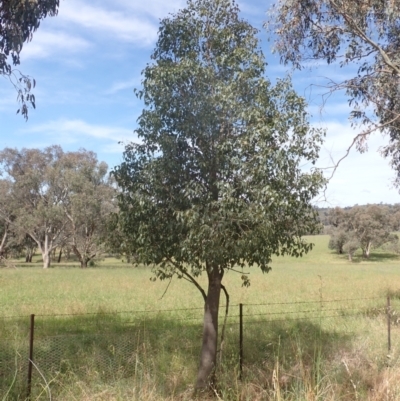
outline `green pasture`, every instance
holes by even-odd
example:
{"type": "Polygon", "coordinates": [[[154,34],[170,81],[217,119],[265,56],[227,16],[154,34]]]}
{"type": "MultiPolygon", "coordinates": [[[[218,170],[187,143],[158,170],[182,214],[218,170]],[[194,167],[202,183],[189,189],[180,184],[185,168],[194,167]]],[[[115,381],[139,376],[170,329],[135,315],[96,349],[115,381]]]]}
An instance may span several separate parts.
{"type": "MultiPolygon", "coordinates": [[[[130,265],[114,258],[106,258],[93,267],[80,270],[74,262],[54,264],[52,268],[43,271],[38,256],[31,265],[15,260],[16,268],[0,269],[0,401],[25,399],[29,314],[36,314],[34,369],[32,399],[81,400],[189,400],[196,371],[201,340],[202,298],[196,289],[186,281],[174,279],[170,282],[151,281],[151,269],[130,265]]],[[[225,400],[380,400],[383,392],[390,390],[393,397],[400,397],[400,329],[397,312],[400,308],[400,261],[398,256],[377,250],[368,261],[358,256],[351,264],[345,256],[337,255],[327,248],[329,236],[307,237],[316,244],[314,250],[302,258],[274,258],[269,274],[262,274],[257,268],[243,269],[250,274],[251,284],[249,288],[241,287],[240,273],[230,272],[223,278],[230,295],[230,309],[219,370],[221,398],[225,400]],[[238,321],[239,303],[244,305],[244,360],[243,381],[238,380],[238,321]],[[386,300],[388,292],[392,297],[392,350],[388,355],[386,300]]],[[[221,298],[221,321],[222,325],[225,300],[221,298]]]]}
{"type": "MultiPolygon", "coordinates": [[[[174,279],[171,283],[149,280],[152,276],[151,269],[144,267],[135,267],[114,258],[107,258],[97,263],[97,267],[80,269],[76,263],[53,263],[53,268],[43,270],[38,255],[31,264],[18,261],[16,269],[0,269],[0,316],[36,314],[55,314],[157,309],[202,307],[202,299],[200,293],[190,284],[183,280],[174,279]]],[[[230,293],[232,303],[262,303],[318,299],[321,295],[325,298],[356,298],[383,295],[389,290],[396,291],[400,289],[400,258],[396,255],[378,251],[373,253],[370,260],[362,260],[360,256],[355,262],[348,262],[346,255],[337,255],[327,247],[329,236],[314,236],[307,239],[315,244],[315,248],[308,254],[300,258],[280,257],[274,258],[271,271],[267,274],[263,274],[255,267],[243,270],[250,273],[251,284],[249,288],[242,288],[240,274],[229,271],[224,278],[224,283],[230,293]]],[[[199,281],[205,283],[204,278],[199,281]]]]}

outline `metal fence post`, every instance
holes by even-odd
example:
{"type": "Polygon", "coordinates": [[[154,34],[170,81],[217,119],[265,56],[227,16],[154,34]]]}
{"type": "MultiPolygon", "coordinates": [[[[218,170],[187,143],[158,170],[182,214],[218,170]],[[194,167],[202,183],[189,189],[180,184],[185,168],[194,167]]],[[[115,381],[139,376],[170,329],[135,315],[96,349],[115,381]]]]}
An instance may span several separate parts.
{"type": "Polygon", "coordinates": [[[387,299],[387,318],[388,336],[388,350],[390,353],[391,349],[391,303],[390,296],[388,296],[387,299]]]}
{"type": "Polygon", "coordinates": [[[239,377],[240,381],[242,379],[243,363],[243,305],[241,302],[239,305],[239,372],[240,372],[239,377]]]}
{"type": "Polygon", "coordinates": [[[33,363],[32,365],[33,357],[34,336],[34,319],[35,315],[31,313],[30,318],[30,325],[29,346],[29,358],[28,371],[27,392],[27,400],[30,400],[31,392],[32,373],[33,363]]]}

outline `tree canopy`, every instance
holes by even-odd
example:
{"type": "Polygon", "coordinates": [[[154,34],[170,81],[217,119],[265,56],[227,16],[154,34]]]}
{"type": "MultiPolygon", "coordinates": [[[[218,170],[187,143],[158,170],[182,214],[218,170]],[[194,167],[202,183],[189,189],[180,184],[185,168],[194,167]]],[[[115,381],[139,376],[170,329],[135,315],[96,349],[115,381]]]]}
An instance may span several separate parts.
{"type": "Polygon", "coordinates": [[[51,260],[51,252],[57,248],[69,248],[77,257],[83,267],[87,267],[87,262],[96,256],[100,250],[99,243],[106,225],[107,217],[115,208],[113,203],[114,189],[107,175],[107,166],[104,162],[99,163],[95,154],[84,150],[73,152],[64,152],[60,146],[54,145],[43,150],[35,149],[16,149],[6,148],[0,151],[0,217],[1,224],[0,233],[2,235],[0,252],[4,252],[7,239],[11,233],[19,238],[18,244],[24,243],[31,248],[32,239],[42,253],[44,268],[49,268],[51,260]]]}
{"type": "Polygon", "coordinates": [[[42,19],[48,16],[53,16],[57,14],[59,5],[59,0],[2,0],[0,3],[0,75],[8,77],[18,93],[18,100],[21,105],[19,111],[27,120],[28,114],[28,107],[30,103],[35,108],[35,97],[30,90],[35,86],[35,80],[13,68],[20,64],[20,53],[24,44],[32,39],[33,34],[38,28],[42,19]]]}
{"type": "MultiPolygon", "coordinates": [[[[123,163],[112,172],[120,186],[119,203],[119,220],[121,231],[135,253],[138,261],[155,267],[155,275],[161,279],[176,277],[189,280],[200,290],[205,302],[203,342],[196,388],[206,388],[212,379],[216,361],[218,326],[218,309],[223,276],[228,271],[257,265],[265,272],[269,272],[272,255],[300,256],[313,247],[301,237],[317,228],[317,217],[310,203],[323,184],[321,172],[311,168],[316,161],[323,134],[308,125],[305,100],[296,94],[288,79],[279,80],[274,87],[265,76],[265,60],[258,45],[257,30],[240,18],[237,4],[228,0],[189,0],[186,8],[160,22],[158,40],[149,64],[144,68],[142,87],[136,94],[144,100],[145,108],[139,118],[137,133],[142,143],[126,145],[123,163]],[[203,289],[195,279],[203,272],[208,276],[208,289],[203,289]],[[308,170],[301,166],[308,164],[308,170]]],[[[248,284],[249,277],[244,273],[240,276],[248,284]]]]}
{"type": "Polygon", "coordinates": [[[348,251],[349,260],[351,260],[354,253],[357,249],[361,248],[363,257],[369,258],[371,250],[381,246],[390,240],[394,244],[394,238],[391,238],[391,229],[395,229],[395,220],[391,221],[397,214],[396,208],[391,213],[386,205],[369,205],[365,206],[355,206],[346,210],[337,207],[329,211],[328,219],[331,226],[330,232],[331,238],[329,244],[330,248],[336,250],[340,255],[344,251],[348,251]]]}
{"type": "Polygon", "coordinates": [[[290,63],[296,68],[300,69],[310,65],[310,60],[321,60],[331,64],[337,64],[346,69],[350,77],[342,81],[336,81],[333,76],[327,79],[328,94],[337,90],[344,90],[353,109],[350,116],[354,123],[360,122],[363,129],[353,138],[352,145],[356,144],[359,150],[366,149],[366,139],[370,133],[377,130],[389,134],[390,144],[383,150],[383,154],[391,158],[391,163],[398,173],[397,183],[400,184],[400,160],[399,156],[400,130],[400,108],[398,100],[400,93],[400,2],[391,0],[361,0],[357,1],[335,0],[307,0],[303,1],[279,0],[273,8],[266,26],[275,35],[275,50],[279,53],[284,64],[290,63]]]}

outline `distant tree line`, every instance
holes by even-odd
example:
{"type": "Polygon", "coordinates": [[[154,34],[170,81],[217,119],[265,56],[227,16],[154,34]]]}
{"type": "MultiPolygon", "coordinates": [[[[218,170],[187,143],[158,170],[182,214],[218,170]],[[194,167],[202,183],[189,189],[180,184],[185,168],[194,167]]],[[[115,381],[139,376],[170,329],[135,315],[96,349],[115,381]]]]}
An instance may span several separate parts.
{"type": "Polygon", "coordinates": [[[48,268],[58,252],[57,257],[60,261],[62,252],[68,256],[72,253],[79,260],[81,267],[85,267],[104,249],[104,238],[109,215],[115,210],[115,186],[109,176],[107,163],[98,161],[95,153],[82,149],[75,152],[64,152],[60,146],[52,146],[44,149],[24,149],[20,150],[7,148],[0,151],[0,258],[4,258],[11,254],[15,256],[25,253],[26,262],[31,262],[34,251],[39,250],[43,259],[43,267],[48,268]]]}
{"type": "Polygon", "coordinates": [[[352,260],[354,253],[359,249],[361,249],[363,257],[369,258],[372,249],[385,246],[385,248],[395,252],[400,252],[399,239],[395,232],[400,230],[400,204],[393,205],[377,204],[372,205],[357,206],[342,208],[338,207],[331,209],[318,209],[320,219],[326,233],[330,234],[329,248],[336,251],[340,254],[347,254],[349,259],[352,260]]]}

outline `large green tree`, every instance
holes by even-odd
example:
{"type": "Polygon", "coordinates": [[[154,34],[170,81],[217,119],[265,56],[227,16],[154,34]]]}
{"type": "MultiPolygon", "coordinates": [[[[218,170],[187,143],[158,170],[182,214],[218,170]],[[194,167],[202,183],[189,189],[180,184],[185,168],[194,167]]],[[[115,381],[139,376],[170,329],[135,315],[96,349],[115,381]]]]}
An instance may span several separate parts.
{"type": "Polygon", "coordinates": [[[35,97],[31,91],[35,84],[35,80],[16,69],[20,62],[20,53],[24,44],[32,39],[33,34],[39,26],[42,19],[49,15],[53,16],[57,14],[59,5],[59,0],[2,0],[0,3],[0,76],[8,78],[18,93],[18,100],[21,106],[18,110],[27,120],[28,114],[28,108],[29,104],[35,107],[35,97]]]}
{"type": "MultiPolygon", "coordinates": [[[[186,8],[160,22],[158,41],[151,57],[152,61],[143,71],[143,87],[137,93],[146,106],[139,118],[137,133],[142,143],[126,145],[123,164],[115,168],[114,175],[121,189],[119,200],[121,229],[139,261],[154,266],[156,276],[163,279],[175,276],[189,281],[195,285],[204,299],[203,339],[196,388],[202,389],[212,385],[216,363],[218,332],[218,314],[223,278],[227,271],[257,265],[264,272],[269,272],[272,254],[299,256],[313,248],[302,236],[317,227],[316,214],[310,203],[321,187],[323,180],[321,173],[311,168],[317,159],[322,133],[309,128],[305,101],[295,93],[288,80],[281,80],[273,87],[265,77],[265,61],[258,45],[257,30],[239,17],[238,7],[229,0],[190,0],[186,8]],[[207,288],[203,289],[196,278],[204,272],[208,280],[207,288]]],[[[248,284],[249,277],[242,273],[243,283],[248,284]]]]}
{"type": "Polygon", "coordinates": [[[391,239],[393,244],[394,237],[391,238],[390,231],[392,227],[394,211],[390,216],[390,209],[385,205],[369,205],[365,206],[355,206],[346,210],[337,207],[329,212],[329,220],[331,224],[329,248],[336,250],[340,254],[347,250],[349,255],[349,260],[352,260],[352,256],[357,249],[361,248],[364,257],[369,258],[371,250],[381,246],[391,239]]]}
{"type": "Polygon", "coordinates": [[[346,220],[344,224],[349,232],[353,232],[353,235],[359,243],[363,253],[363,257],[369,258],[371,250],[379,247],[389,240],[390,234],[390,220],[386,208],[380,207],[376,205],[370,205],[364,207],[356,206],[351,209],[347,214],[346,220]]]}
{"type": "Polygon", "coordinates": [[[80,262],[82,268],[87,267],[88,262],[100,254],[103,248],[102,238],[107,227],[107,218],[115,208],[113,203],[115,190],[108,174],[108,165],[104,162],[99,162],[95,153],[84,150],[69,152],[64,155],[63,162],[63,167],[58,180],[63,182],[63,187],[68,189],[63,205],[64,210],[69,222],[67,229],[69,233],[68,238],[64,246],[70,248],[80,262]]]}
{"type": "Polygon", "coordinates": [[[100,239],[106,226],[107,216],[114,210],[113,199],[114,189],[110,180],[107,176],[107,164],[98,161],[96,156],[93,152],[82,150],[75,152],[64,152],[58,145],[43,149],[24,149],[20,150],[7,148],[0,152],[0,173],[4,177],[0,182],[0,219],[17,234],[21,243],[32,249],[31,242],[26,239],[27,235],[36,243],[43,256],[43,268],[49,268],[51,261],[51,253],[57,248],[69,247],[77,257],[83,267],[101,251],[100,239]]]}
{"type": "Polygon", "coordinates": [[[20,151],[16,149],[6,148],[0,152],[0,171],[9,184],[11,198],[8,207],[11,206],[14,219],[7,218],[7,206],[0,204],[0,216],[10,224],[21,239],[28,235],[34,240],[42,254],[44,268],[49,268],[51,260],[51,251],[65,241],[65,236],[69,234],[66,229],[68,221],[63,210],[63,203],[66,198],[68,191],[59,179],[62,168],[62,160],[64,153],[59,146],[52,146],[43,150],[35,149],[24,149],[20,151]]]}
{"type": "Polygon", "coordinates": [[[335,80],[336,73],[332,69],[332,75],[327,77],[327,95],[338,90],[343,90],[348,97],[349,103],[352,108],[351,117],[354,123],[360,122],[363,128],[348,144],[355,145],[361,150],[366,149],[366,139],[371,132],[380,131],[389,135],[390,143],[382,152],[391,158],[391,163],[398,173],[397,181],[400,185],[400,104],[398,100],[400,95],[400,2],[395,0],[306,0],[302,1],[286,0],[279,0],[273,7],[269,20],[266,24],[267,29],[274,35],[275,49],[280,55],[284,64],[291,63],[296,69],[308,68],[314,60],[340,65],[348,77],[343,80],[335,80]]]}

